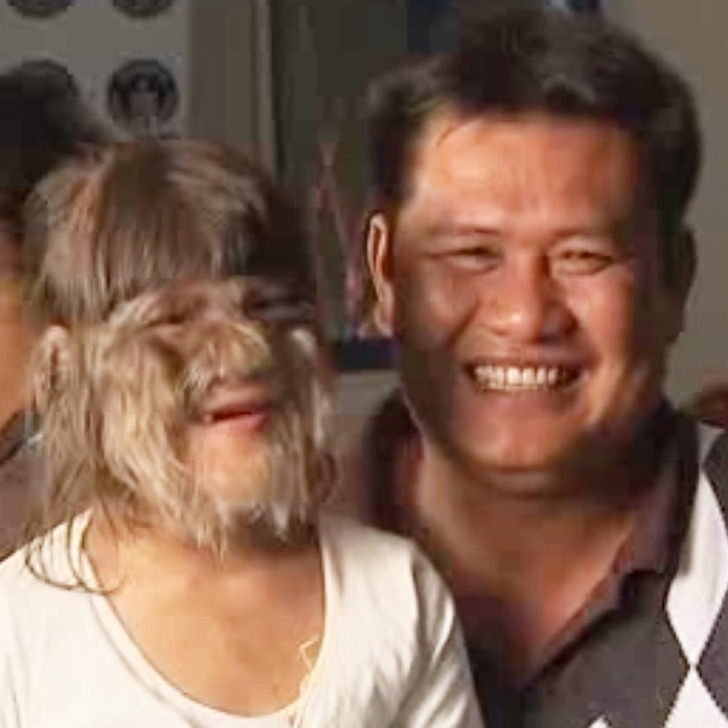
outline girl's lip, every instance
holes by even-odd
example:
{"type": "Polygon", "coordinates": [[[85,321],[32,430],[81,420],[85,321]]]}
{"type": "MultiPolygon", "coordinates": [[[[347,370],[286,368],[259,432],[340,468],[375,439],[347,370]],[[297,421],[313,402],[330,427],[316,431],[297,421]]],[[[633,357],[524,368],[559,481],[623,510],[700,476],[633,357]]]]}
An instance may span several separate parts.
{"type": "Polygon", "coordinates": [[[253,417],[257,418],[268,414],[272,409],[274,405],[272,398],[267,389],[259,386],[246,387],[213,391],[207,400],[200,409],[196,419],[202,424],[214,424],[221,421],[237,418],[253,417]]]}
{"type": "Polygon", "coordinates": [[[200,418],[200,423],[204,425],[210,425],[229,420],[239,418],[256,418],[265,416],[270,412],[271,406],[267,404],[253,405],[229,406],[223,408],[204,412],[200,418]]]}

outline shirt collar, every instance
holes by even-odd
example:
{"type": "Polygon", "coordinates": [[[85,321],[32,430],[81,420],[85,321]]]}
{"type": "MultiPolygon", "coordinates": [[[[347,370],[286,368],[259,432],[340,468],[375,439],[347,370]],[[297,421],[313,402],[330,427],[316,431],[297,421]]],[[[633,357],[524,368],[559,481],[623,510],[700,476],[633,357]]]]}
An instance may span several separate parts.
{"type": "Polygon", "coordinates": [[[620,551],[614,565],[614,574],[624,576],[641,572],[664,574],[672,567],[681,542],[686,524],[685,516],[693,493],[698,471],[697,442],[697,433],[694,421],[673,409],[666,402],[657,414],[648,434],[650,444],[643,446],[651,449],[657,464],[651,483],[647,483],[646,496],[640,505],[631,534],[620,551]]]}
{"type": "Polygon", "coordinates": [[[638,442],[644,458],[652,458],[656,466],[644,484],[645,496],[639,506],[630,534],[616,556],[609,572],[597,586],[585,604],[564,626],[547,647],[537,669],[529,676],[528,683],[532,683],[551,664],[570,647],[578,642],[598,623],[608,615],[631,608],[630,596],[641,579],[651,579],[669,583],[669,575],[676,569],[697,480],[698,465],[696,424],[691,419],[677,412],[668,404],[664,402],[638,442]]]}

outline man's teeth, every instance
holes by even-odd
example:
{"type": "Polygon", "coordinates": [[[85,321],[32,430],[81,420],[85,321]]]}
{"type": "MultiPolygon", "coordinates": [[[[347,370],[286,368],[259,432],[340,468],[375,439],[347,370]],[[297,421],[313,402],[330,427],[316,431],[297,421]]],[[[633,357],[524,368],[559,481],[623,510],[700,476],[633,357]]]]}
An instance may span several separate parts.
{"type": "Polygon", "coordinates": [[[569,378],[568,374],[564,369],[557,367],[527,367],[505,366],[482,365],[474,367],[474,378],[479,387],[486,389],[509,390],[528,390],[552,388],[561,384],[569,378]]]}

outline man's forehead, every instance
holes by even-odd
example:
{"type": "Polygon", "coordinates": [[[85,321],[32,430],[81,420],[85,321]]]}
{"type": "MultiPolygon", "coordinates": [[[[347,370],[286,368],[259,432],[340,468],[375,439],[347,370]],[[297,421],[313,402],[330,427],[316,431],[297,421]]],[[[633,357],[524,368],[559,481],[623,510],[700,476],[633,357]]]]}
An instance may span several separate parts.
{"type": "Polygon", "coordinates": [[[520,208],[519,214],[547,209],[579,217],[623,217],[637,212],[642,206],[642,160],[638,146],[629,134],[616,125],[595,121],[539,114],[490,115],[477,116],[443,112],[432,118],[422,134],[411,158],[410,174],[399,221],[413,214],[426,217],[467,213],[469,207],[481,215],[486,207],[507,209],[513,204],[520,208]]]}
{"type": "Polygon", "coordinates": [[[426,157],[446,154],[475,146],[484,146],[494,142],[518,144],[526,135],[534,137],[538,136],[603,139],[605,143],[618,144],[637,152],[639,148],[637,141],[627,130],[615,123],[602,119],[553,113],[546,111],[496,112],[480,114],[468,113],[452,108],[443,108],[434,113],[423,125],[416,140],[413,160],[415,165],[426,157]]]}

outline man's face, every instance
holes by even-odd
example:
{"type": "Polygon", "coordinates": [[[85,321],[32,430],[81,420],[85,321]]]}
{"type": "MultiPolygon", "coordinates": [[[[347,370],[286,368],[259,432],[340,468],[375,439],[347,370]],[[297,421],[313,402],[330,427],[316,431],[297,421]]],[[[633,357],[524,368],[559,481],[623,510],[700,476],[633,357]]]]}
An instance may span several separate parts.
{"type": "Polygon", "coordinates": [[[498,472],[552,474],[581,467],[625,444],[659,401],[666,351],[681,326],[682,300],[665,286],[660,266],[656,220],[641,175],[639,149],[624,131],[607,124],[543,116],[466,118],[445,114],[426,125],[414,157],[409,192],[392,226],[382,217],[374,219],[369,236],[369,259],[379,300],[378,317],[398,341],[399,363],[406,396],[429,444],[479,474],[498,472]]]}

